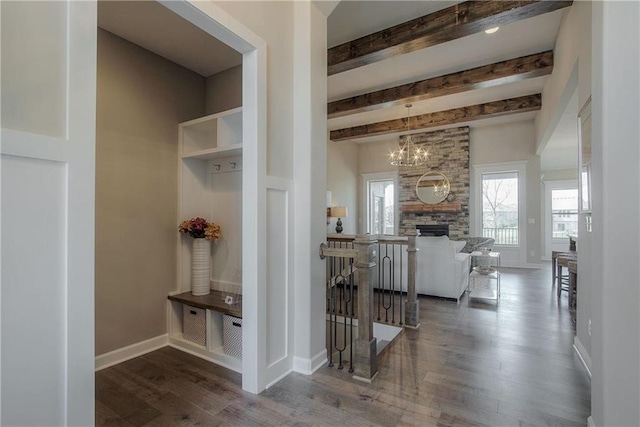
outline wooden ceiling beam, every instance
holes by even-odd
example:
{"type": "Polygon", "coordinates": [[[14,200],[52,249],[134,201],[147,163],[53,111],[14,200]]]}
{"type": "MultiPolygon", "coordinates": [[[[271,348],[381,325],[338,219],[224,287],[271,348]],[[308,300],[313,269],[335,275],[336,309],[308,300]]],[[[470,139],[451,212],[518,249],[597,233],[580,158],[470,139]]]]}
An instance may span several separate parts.
{"type": "Polygon", "coordinates": [[[504,25],[547,13],[570,6],[573,1],[542,1],[538,0],[522,1],[492,0],[494,1],[467,1],[418,18],[339,45],[328,49],[328,75],[332,75],[397,56],[474,34],[492,27],[504,25]]]}
{"type": "Polygon", "coordinates": [[[542,103],[540,94],[525,96],[481,104],[414,116],[407,118],[397,119],[330,131],[330,140],[335,141],[341,141],[388,134],[393,133],[407,132],[407,120],[409,120],[409,130],[418,130],[502,116],[539,110],[542,103]]]}
{"type": "Polygon", "coordinates": [[[466,91],[499,85],[551,74],[553,67],[553,50],[504,61],[446,75],[427,79],[369,93],[339,100],[328,103],[328,117],[332,118],[399,105],[458,93],[466,91]]]}

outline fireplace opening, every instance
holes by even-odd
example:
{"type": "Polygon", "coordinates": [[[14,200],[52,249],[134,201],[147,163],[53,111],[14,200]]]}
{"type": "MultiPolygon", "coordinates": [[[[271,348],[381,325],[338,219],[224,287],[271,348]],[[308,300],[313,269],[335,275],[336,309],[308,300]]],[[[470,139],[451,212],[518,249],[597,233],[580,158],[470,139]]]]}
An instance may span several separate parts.
{"type": "Polygon", "coordinates": [[[434,225],[416,225],[416,229],[420,231],[420,236],[449,236],[449,224],[436,224],[434,225]]]}

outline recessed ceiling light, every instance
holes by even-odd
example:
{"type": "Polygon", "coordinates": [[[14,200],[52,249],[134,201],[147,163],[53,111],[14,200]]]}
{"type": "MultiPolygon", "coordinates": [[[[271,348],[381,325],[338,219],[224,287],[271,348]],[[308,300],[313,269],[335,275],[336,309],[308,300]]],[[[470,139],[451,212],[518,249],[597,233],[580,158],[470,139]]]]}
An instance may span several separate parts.
{"type": "Polygon", "coordinates": [[[493,28],[492,28],[485,30],[485,33],[488,34],[492,34],[498,31],[499,29],[499,27],[495,27],[493,28]]]}

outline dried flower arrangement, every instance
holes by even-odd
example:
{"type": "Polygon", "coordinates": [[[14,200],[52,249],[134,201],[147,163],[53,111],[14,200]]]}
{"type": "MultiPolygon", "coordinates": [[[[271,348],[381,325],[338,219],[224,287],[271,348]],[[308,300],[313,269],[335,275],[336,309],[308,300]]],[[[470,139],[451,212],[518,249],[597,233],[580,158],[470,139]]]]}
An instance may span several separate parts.
{"type": "Polygon", "coordinates": [[[202,218],[198,217],[182,222],[179,226],[179,233],[188,234],[194,238],[204,238],[207,240],[218,240],[222,235],[220,226],[212,222],[209,222],[202,218]]]}

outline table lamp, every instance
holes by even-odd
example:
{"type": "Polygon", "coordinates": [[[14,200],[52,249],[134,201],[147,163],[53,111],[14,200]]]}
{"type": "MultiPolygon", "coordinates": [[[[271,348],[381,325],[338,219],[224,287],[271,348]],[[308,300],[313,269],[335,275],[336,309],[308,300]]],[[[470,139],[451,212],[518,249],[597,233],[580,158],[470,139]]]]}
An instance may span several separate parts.
{"type": "Polygon", "coordinates": [[[336,225],[336,233],[342,233],[343,230],[341,218],[345,218],[348,216],[347,209],[346,207],[340,206],[333,206],[335,207],[331,207],[331,211],[330,216],[336,218],[338,218],[336,225]]]}

